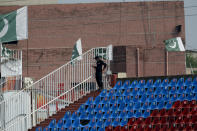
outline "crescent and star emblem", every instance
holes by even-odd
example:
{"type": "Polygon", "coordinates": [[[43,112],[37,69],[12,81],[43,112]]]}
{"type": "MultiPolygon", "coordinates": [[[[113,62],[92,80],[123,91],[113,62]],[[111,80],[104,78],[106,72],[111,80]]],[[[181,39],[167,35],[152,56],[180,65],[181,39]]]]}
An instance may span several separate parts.
{"type": "Polygon", "coordinates": [[[176,43],[177,42],[173,41],[173,45],[171,46],[169,45],[170,48],[176,48],[176,43]]]}
{"type": "Polygon", "coordinates": [[[1,38],[6,35],[6,34],[8,30],[8,20],[4,18],[3,20],[4,24],[4,26],[2,30],[0,32],[0,38],[1,38]]]}

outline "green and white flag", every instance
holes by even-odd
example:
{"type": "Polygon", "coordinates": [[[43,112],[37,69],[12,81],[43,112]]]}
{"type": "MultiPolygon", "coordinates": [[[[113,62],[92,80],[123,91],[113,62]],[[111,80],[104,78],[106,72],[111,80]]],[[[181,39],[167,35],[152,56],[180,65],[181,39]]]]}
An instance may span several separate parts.
{"type": "Polygon", "coordinates": [[[27,39],[28,37],[28,21],[27,8],[26,6],[7,14],[1,15],[0,16],[0,43],[9,42],[19,40],[27,39]]]}
{"type": "Polygon", "coordinates": [[[182,42],[181,37],[178,37],[174,38],[167,40],[164,41],[166,50],[169,51],[185,51],[185,49],[182,42]]]}
{"type": "Polygon", "coordinates": [[[81,60],[82,58],[81,54],[82,56],[82,50],[81,39],[79,38],[74,46],[74,48],[72,52],[72,55],[71,60],[75,59],[76,58],[78,59],[76,60],[81,60]]]}

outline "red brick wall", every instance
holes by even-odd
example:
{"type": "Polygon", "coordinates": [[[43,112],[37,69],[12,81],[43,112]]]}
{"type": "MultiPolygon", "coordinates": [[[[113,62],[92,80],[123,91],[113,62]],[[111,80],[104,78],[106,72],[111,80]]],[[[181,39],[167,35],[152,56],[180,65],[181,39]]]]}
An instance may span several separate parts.
{"type": "MultiPolygon", "coordinates": [[[[12,48],[18,48],[23,49],[23,72],[24,76],[31,76],[37,79],[43,76],[61,65],[68,60],[70,60],[72,48],[75,42],[79,37],[82,38],[82,47],[89,48],[100,46],[104,46],[111,44],[114,46],[132,46],[127,48],[127,57],[126,55],[127,62],[126,69],[129,77],[136,75],[136,68],[132,62],[137,60],[133,57],[135,49],[129,49],[132,47],[138,47],[146,49],[158,47],[163,49],[164,47],[163,40],[178,36],[181,36],[184,41],[185,36],[184,21],[184,6],[183,2],[131,2],[129,3],[107,3],[85,4],[55,5],[47,5],[29,6],[28,10],[29,20],[29,39],[27,40],[20,41],[17,46],[12,46],[12,48]],[[182,32],[177,35],[174,31],[176,25],[182,25],[182,32]]],[[[164,59],[164,51],[149,51],[148,56],[145,51],[141,51],[140,59],[143,64],[140,68],[143,68],[143,72],[141,72],[140,76],[157,75],[165,74],[164,65],[154,64],[152,65],[147,63],[152,59],[160,61],[164,59]],[[158,71],[155,72],[149,71],[159,67],[158,71]],[[154,57],[158,54],[157,58],[154,57]]],[[[0,14],[7,13],[20,7],[15,6],[8,7],[0,7],[0,14]]],[[[180,73],[178,68],[175,70],[172,69],[174,65],[169,65],[169,74],[173,74],[180,73]]],[[[180,70],[183,70],[181,65],[180,70]]]]}

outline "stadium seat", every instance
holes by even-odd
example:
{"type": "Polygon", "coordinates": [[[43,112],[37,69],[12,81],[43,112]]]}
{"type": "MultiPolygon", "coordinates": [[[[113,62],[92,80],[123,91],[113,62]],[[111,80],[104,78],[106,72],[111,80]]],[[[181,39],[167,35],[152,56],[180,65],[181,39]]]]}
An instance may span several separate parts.
{"type": "Polygon", "coordinates": [[[148,88],[153,86],[153,80],[151,79],[149,79],[145,85],[145,88],[148,88]]]}
{"type": "MultiPolygon", "coordinates": [[[[67,119],[65,124],[62,126],[65,128],[70,128],[70,127],[72,124],[72,120],[71,119],[67,119]]],[[[72,127],[71,126],[71,128],[72,128],[72,127]]]]}
{"type": "Polygon", "coordinates": [[[110,89],[108,94],[106,95],[109,97],[116,95],[115,94],[115,89],[113,88],[111,89],[110,89]]]}
{"type": "Polygon", "coordinates": [[[178,91],[177,90],[176,86],[172,86],[170,90],[170,94],[174,94],[178,91]]]}
{"type": "Polygon", "coordinates": [[[137,87],[138,83],[137,79],[136,81],[135,79],[131,84],[129,88],[133,88],[137,87]]]}
{"type": "Polygon", "coordinates": [[[108,95],[107,97],[106,95],[101,102],[100,100],[100,104],[104,105],[104,104],[108,103],[109,99],[108,95]]]}
{"type": "Polygon", "coordinates": [[[92,120],[90,119],[95,118],[95,113],[93,109],[91,112],[90,111],[87,117],[87,119],[92,120]]]}
{"type": "Polygon", "coordinates": [[[37,126],[36,131],[42,131],[42,127],[38,127],[37,126]]]}
{"type": "Polygon", "coordinates": [[[186,99],[186,95],[183,93],[178,95],[178,99],[176,100],[183,101],[186,99]]]}
{"type": "Polygon", "coordinates": [[[184,86],[185,82],[184,84],[184,78],[179,78],[178,83],[177,81],[177,86],[184,86]]]}
{"type": "Polygon", "coordinates": [[[133,109],[133,102],[131,102],[128,104],[127,105],[125,109],[128,111],[132,109],[133,109]]]}
{"type": "Polygon", "coordinates": [[[189,108],[184,108],[182,112],[182,115],[185,116],[190,112],[189,108]]]}
{"type": "Polygon", "coordinates": [[[159,102],[163,101],[163,95],[161,94],[157,94],[156,101],[159,102]]]}
{"type": "Polygon", "coordinates": [[[107,90],[105,89],[103,89],[101,93],[98,95],[101,97],[105,97],[107,94],[107,90]]]}
{"type": "Polygon", "coordinates": [[[166,102],[170,100],[169,94],[164,94],[163,96],[163,100],[166,102]]]}
{"type": "Polygon", "coordinates": [[[156,109],[154,110],[153,110],[150,116],[152,117],[156,117],[159,113],[160,112],[156,109]]]}
{"type": "Polygon", "coordinates": [[[177,78],[173,78],[168,85],[168,86],[173,87],[171,86],[176,86],[177,82],[177,78]]]}
{"type": "Polygon", "coordinates": [[[181,101],[175,101],[172,107],[175,108],[179,108],[181,105],[181,101]]]}
{"type": "Polygon", "coordinates": [[[112,123],[112,126],[115,127],[119,126],[120,124],[119,118],[115,118],[112,123]]]}
{"type": "Polygon", "coordinates": [[[133,102],[138,102],[139,100],[139,96],[138,95],[134,95],[133,98],[133,102]]]}
{"type": "Polygon", "coordinates": [[[106,111],[103,116],[103,119],[108,119],[110,117],[111,113],[110,111],[106,111]]]}
{"type": "Polygon", "coordinates": [[[73,128],[74,131],[81,131],[81,127],[77,126],[79,127],[73,128]]]}
{"type": "Polygon", "coordinates": [[[167,113],[165,113],[169,116],[173,116],[174,114],[174,109],[170,108],[172,109],[167,110],[167,113]]]}
{"type": "Polygon", "coordinates": [[[185,86],[191,86],[192,84],[192,78],[190,77],[186,79],[184,85],[185,86]]]}
{"type": "Polygon", "coordinates": [[[158,94],[162,92],[163,87],[156,87],[156,91],[155,89],[154,94],[158,94]]]}
{"type": "Polygon", "coordinates": [[[90,131],[97,131],[97,128],[95,124],[93,127],[91,127],[90,131]]]}
{"type": "Polygon", "coordinates": [[[110,117],[113,118],[115,118],[119,116],[119,114],[118,110],[114,110],[111,115],[110,117]]]}
{"type": "Polygon", "coordinates": [[[186,100],[191,101],[193,100],[194,96],[195,95],[191,92],[188,94],[186,94],[186,100]]]}
{"type": "Polygon", "coordinates": [[[153,87],[149,87],[146,94],[149,95],[153,94],[154,92],[154,88],[153,87]]]}
{"type": "Polygon", "coordinates": [[[101,99],[101,97],[99,96],[97,96],[94,101],[94,105],[96,105],[100,103],[101,99]]]}
{"type": "Polygon", "coordinates": [[[178,99],[177,94],[171,94],[170,97],[171,95],[170,100],[173,102],[177,101],[177,97],[178,99]]]}
{"type": "Polygon", "coordinates": [[[110,109],[110,111],[118,110],[118,104],[116,103],[112,105],[110,109]]]}
{"type": "Polygon", "coordinates": [[[130,80],[126,80],[121,88],[121,89],[125,89],[129,88],[130,84],[130,80]]]}
{"type": "Polygon", "coordinates": [[[128,104],[132,102],[131,98],[128,94],[128,96],[126,96],[124,100],[125,104],[128,104]]]}
{"type": "Polygon", "coordinates": [[[137,118],[142,117],[142,113],[141,110],[138,110],[134,111],[134,116],[133,117],[137,118]]]}
{"type": "Polygon", "coordinates": [[[129,96],[130,94],[130,89],[126,89],[123,93],[123,96],[129,96]]]}
{"type": "Polygon", "coordinates": [[[150,96],[149,94],[148,101],[151,102],[155,100],[155,98],[154,94],[151,94],[150,96]]]}
{"type": "Polygon", "coordinates": [[[122,127],[126,125],[128,123],[128,119],[126,118],[122,118],[120,123],[120,127],[121,125],[122,127]]]}
{"type": "MultiPolygon", "coordinates": [[[[182,106],[183,107],[188,107],[192,108],[197,106],[196,101],[197,100],[192,100],[188,105],[188,106],[184,106],[185,103],[183,101],[182,106]]],[[[185,104],[187,105],[187,103],[185,104]]],[[[187,101],[186,100],[186,102],[187,102],[187,101]]]]}
{"type": "Polygon", "coordinates": [[[114,96],[109,96],[111,97],[109,101],[110,105],[111,105],[116,103],[116,97],[114,96]]]}
{"type": "Polygon", "coordinates": [[[104,126],[107,127],[111,125],[112,124],[112,120],[113,119],[109,118],[104,122],[104,126]]]}
{"type": "Polygon", "coordinates": [[[50,131],[50,128],[46,127],[42,130],[45,131],[50,131]]]}
{"type": "Polygon", "coordinates": [[[74,113],[73,111],[71,118],[72,120],[76,119],[79,115],[77,111],[75,111],[74,113]]]}
{"type": "Polygon", "coordinates": [[[119,117],[121,119],[126,118],[127,114],[126,110],[125,109],[121,111],[119,117]]]}
{"type": "Polygon", "coordinates": [[[165,105],[164,101],[160,101],[159,103],[158,101],[157,109],[161,110],[162,109],[163,109],[165,105]]]}
{"type": "Polygon", "coordinates": [[[72,126],[76,131],[76,128],[80,126],[80,119],[76,118],[73,123],[72,126]]]}
{"type": "Polygon", "coordinates": [[[64,123],[64,122],[63,118],[59,120],[57,124],[57,128],[59,128],[63,127],[64,123]]]}
{"type": "Polygon", "coordinates": [[[134,123],[135,123],[136,119],[137,118],[131,117],[133,118],[130,118],[127,124],[130,128],[134,123]]]}
{"type": "Polygon", "coordinates": [[[103,117],[103,113],[102,110],[99,110],[99,112],[97,112],[95,118],[98,119],[102,118],[103,117]]]}
{"type": "Polygon", "coordinates": [[[153,87],[160,87],[161,85],[161,79],[158,79],[154,82],[153,87]]]}
{"type": "Polygon", "coordinates": [[[82,120],[87,119],[87,114],[84,110],[84,112],[80,112],[80,114],[79,119],[82,120]]]}
{"type": "Polygon", "coordinates": [[[60,128],[58,128],[58,131],[65,131],[65,128],[63,126],[60,128]]]}
{"type": "Polygon", "coordinates": [[[102,112],[107,112],[109,110],[110,106],[111,105],[107,103],[105,104],[104,105],[102,109],[102,112]]]}
{"type": "Polygon", "coordinates": [[[121,97],[118,97],[117,104],[125,103],[124,102],[123,96],[119,96],[121,97]]]}
{"type": "Polygon", "coordinates": [[[178,86],[178,93],[181,94],[185,92],[185,90],[184,86],[180,86],[179,88],[178,86]]]}
{"type": "Polygon", "coordinates": [[[150,102],[151,104],[149,107],[150,111],[151,110],[157,109],[157,106],[156,101],[152,101],[150,102]]]}
{"type": "Polygon", "coordinates": [[[92,98],[94,97],[89,97],[87,101],[86,100],[85,105],[88,105],[93,104],[94,99],[92,98]]]}
{"type": "Polygon", "coordinates": [[[197,86],[197,78],[196,76],[193,80],[192,84],[193,86],[197,86]]]}
{"type": "Polygon", "coordinates": [[[146,110],[145,110],[142,116],[144,118],[146,118],[150,116],[150,110],[148,109],[146,110]]]}
{"type": "Polygon", "coordinates": [[[97,120],[96,125],[98,127],[102,127],[103,125],[103,119],[101,118],[97,120]]]}
{"type": "Polygon", "coordinates": [[[118,89],[121,88],[122,84],[122,81],[117,81],[115,86],[114,89],[118,89]]]}
{"type": "MultiPolygon", "coordinates": [[[[79,107],[78,112],[78,113],[83,112],[87,111],[86,110],[85,104],[83,104],[79,107]]],[[[67,112],[65,115],[65,118],[71,118],[68,116],[71,116],[71,113],[68,114],[67,112]]]]}
{"type": "Polygon", "coordinates": [[[144,87],[140,87],[138,90],[138,95],[141,95],[145,94],[145,88],[144,87]]]}
{"type": "Polygon", "coordinates": [[[143,105],[141,109],[145,110],[149,108],[149,104],[150,103],[147,102],[143,103],[143,105]]]}
{"type": "Polygon", "coordinates": [[[167,101],[165,107],[166,109],[170,109],[172,107],[173,103],[171,101],[167,101]]]}
{"type": "Polygon", "coordinates": [[[122,90],[121,89],[117,89],[116,93],[115,91],[115,96],[122,96],[122,90]]]}
{"type": "Polygon", "coordinates": [[[140,80],[137,86],[139,88],[145,87],[145,83],[146,84],[145,80],[140,80]]]}
{"type": "Polygon", "coordinates": [[[56,119],[52,119],[49,124],[48,128],[54,128],[56,125],[56,119]]]}
{"type": "Polygon", "coordinates": [[[192,92],[193,91],[193,87],[191,86],[186,86],[185,93],[188,94],[192,92]]]}
{"type": "Polygon", "coordinates": [[[97,127],[98,129],[98,131],[105,131],[105,128],[103,124],[101,126],[97,127]]]}
{"type": "Polygon", "coordinates": [[[134,106],[133,109],[136,110],[140,109],[141,107],[141,102],[137,102],[133,104],[135,105],[134,106]]]}
{"type": "Polygon", "coordinates": [[[172,115],[177,116],[181,115],[182,109],[183,108],[176,108],[174,114],[172,115]]]}
{"type": "Polygon", "coordinates": [[[157,116],[159,117],[162,117],[166,116],[166,109],[162,109],[160,110],[159,111],[157,116]]]}
{"type": "Polygon", "coordinates": [[[161,84],[162,87],[168,86],[168,82],[169,82],[168,78],[167,78],[163,80],[161,84]]]}
{"type": "Polygon", "coordinates": [[[127,114],[127,118],[132,118],[134,115],[134,110],[132,109],[130,110],[129,110],[127,114]]]}
{"type": "Polygon", "coordinates": [[[138,92],[138,88],[136,87],[132,90],[131,95],[132,93],[132,97],[133,95],[137,95],[138,92]]]}
{"type": "Polygon", "coordinates": [[[140,102],[145,102],[147,98],[147,96],[148,95],[144,94],[140,96],[142,97],[138,100],[140,100],[140,102]]]}
{"type": "Polygon", "coordinates": [[[86,110],[86,112],[92,112],[90,111],[94,110],[94,105],[92,104],[90,104],[86,110]]]}
{"type": "Polygon", "coordinates": [[[193,93],[197,93],[197,86],[194,86],[193,90],[192,91],[193,93]]]}
{"type": "Polygon", "coordinates": [[[165,94],[169,94],[169,88],[170,87],[167,86],[163,87],[161,92],[163,93],[161,94],[167,95],[165,94]]]}
{"type": "Polygon", "coordinates": [[[88,127],[92,127],[96,125],[96,119],[94,118],[92,119],[91,119],[88,125],[90,126],[88,127]]]}
{"type": "Polygon", "coordinates": [[[121,111],[123,111],[125,109],[126,105],[123,101],[119,106],[118,110],[121,111]]]}

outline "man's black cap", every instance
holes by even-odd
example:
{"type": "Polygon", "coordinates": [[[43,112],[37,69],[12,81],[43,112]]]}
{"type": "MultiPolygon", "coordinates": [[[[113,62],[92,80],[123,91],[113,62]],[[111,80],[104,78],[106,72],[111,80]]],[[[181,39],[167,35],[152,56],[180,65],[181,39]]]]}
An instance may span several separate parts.
{"type": "Polygon", "coordinates": [[[100,56],[96,56],[95,59],[98,59],[99,57],[100,56]]]}

